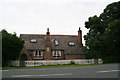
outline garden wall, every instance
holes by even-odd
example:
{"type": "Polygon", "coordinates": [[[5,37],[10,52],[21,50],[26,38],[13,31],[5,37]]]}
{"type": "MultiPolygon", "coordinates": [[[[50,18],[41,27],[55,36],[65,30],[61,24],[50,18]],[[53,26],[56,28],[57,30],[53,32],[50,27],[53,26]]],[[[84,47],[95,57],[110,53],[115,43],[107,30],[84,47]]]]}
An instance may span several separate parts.
{"type": "Polygon", "coordinates": [[[59,65],[62,64],[60,65],[65,64],[96,64],[96,62],[97,60],[98,62],[97,63],[100,64],[104,63],[103,62],[102,59],[97,59],[99,60],[93,59],[79,59],[75,60],[41,60],[37,61],[33,60],[29,61],[31,60],[25,61],[12,61],[10,62],[10,66],[36,66],[49,65],[59,65]]]}

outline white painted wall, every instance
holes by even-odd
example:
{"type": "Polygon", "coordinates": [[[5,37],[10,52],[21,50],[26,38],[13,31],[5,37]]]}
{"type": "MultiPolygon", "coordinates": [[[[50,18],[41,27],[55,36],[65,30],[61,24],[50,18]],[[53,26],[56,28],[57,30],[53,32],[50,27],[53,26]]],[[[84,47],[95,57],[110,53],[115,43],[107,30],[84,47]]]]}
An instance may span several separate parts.
{"type": "MultiPolygon", "coordinates": [[[[37,61],[33,60],[32,61],[28,60],[30,61],[25,61],[25,66],[36,66],[49,65],[53,65],[66,64],[71,64],[71,61],[75,63],[76,64],[95,64],[95,59],[79,59],[77,60],[41,60],[37,61]]],[[[11,61],[11,65],[14,66],[20,66],[20,61],[11,61]]],[[[103,63],[102,59],[98,59],[98,64],[102,64],[103,63]]]]}

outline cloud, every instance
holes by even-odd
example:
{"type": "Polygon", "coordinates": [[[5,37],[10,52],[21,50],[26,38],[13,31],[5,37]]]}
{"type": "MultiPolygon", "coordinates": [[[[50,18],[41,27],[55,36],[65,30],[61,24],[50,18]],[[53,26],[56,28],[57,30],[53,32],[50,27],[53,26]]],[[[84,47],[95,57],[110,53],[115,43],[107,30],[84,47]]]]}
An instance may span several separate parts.
{"type": "Polygon", "coordinates": [[[16,32],[18,35],[22,33],[36,33],[45,34],[46,32],[46,28],[49,27],[51,31],[52,34],[70,34],[72,35],[77,34],[78,27],[82,27],[81,28],[83,31],[83,35],[85,35],[88,31],[84,26],[85,21],[87,21],[89,17],[101,14],[103,10],[108,4],[118,0],[80,0],[1,0],[0,2],[1,8],[1,12],[2,12],[0,16],[1,18],[0,22],[0,26],[2,26],[2,28],[6,28],[9,32],[16,32]]]}

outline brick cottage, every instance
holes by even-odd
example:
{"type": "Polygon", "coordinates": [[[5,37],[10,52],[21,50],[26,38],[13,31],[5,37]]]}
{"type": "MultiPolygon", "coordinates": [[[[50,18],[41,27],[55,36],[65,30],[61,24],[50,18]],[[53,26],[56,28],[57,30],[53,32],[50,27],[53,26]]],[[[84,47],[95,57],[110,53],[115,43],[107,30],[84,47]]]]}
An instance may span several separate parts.
{"type": "Polygon", "coordinates": [[[84,59],[85,57],[85,55],[82,49],[82,32],[79,27],[78,34],[79,35],[51,35],[49,31],[49,27],[47,30],[47,33],[43,35],[44,34],[21,34],[20,37],[21,38],[24,40],[24,47],[20,54],[19,58],[17,59],[22,60],[61,60],[78,59],[84,59]]]}

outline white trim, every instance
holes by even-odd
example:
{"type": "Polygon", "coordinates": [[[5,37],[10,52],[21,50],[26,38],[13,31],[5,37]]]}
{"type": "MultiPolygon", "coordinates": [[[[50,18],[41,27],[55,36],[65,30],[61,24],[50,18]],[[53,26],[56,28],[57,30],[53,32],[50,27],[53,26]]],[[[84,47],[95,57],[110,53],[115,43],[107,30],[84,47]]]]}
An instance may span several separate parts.
{"type": "Polygon", "coordinates": [[[43,58],[43,51],[41,51],[41,55],[43,58]]]}
{"type": "Polygon", "coordinates": [[[39,55],[40,51],[38,49],[37,54],[37,56],[41,56],[39,55]]]}
{"type": "Polygon", "coordinates": [[[34,55],[33,58],[35,59],[39,59],[43,58],[43,51],[38,50],[34,50],[36,51],[33,51],[34,55]],[[36,56],[36,54],[37,54],[37,55],[36,56]]]}
{"type": "Polygon", "coordinates": [[[35,57],[36,55],[36,51],[33,51],[34,55],[35,57]]]}
{"type": "Polygon", "coordinates": [[[62,52],[63,51],[59,51],[59,55],[61,56],[62,52]]]}
{"type": "Polygon", "coordinates": [[[60,58],[61,56],[62,53],[61,50],[53,50],[52,53],[53,58],[60,58]],[[58,57],[59,55],[60,57],[58,57]]]}
{"type": "Polygon", "coordinates": [[[74,42],[70,42],[68,43],[70,46],[74,46],[76,44],[74,42]]]}
{"type": "Polygon", "coordinates": [[[32,43],[36,43],[38,41],[35,39],[31,39],[30,42],[32,43]]]}
{"type": "Polygon", "coordinates": [[[59,41],[55,40],[54,42],[56,46],[59,45],[59,41]]]}

